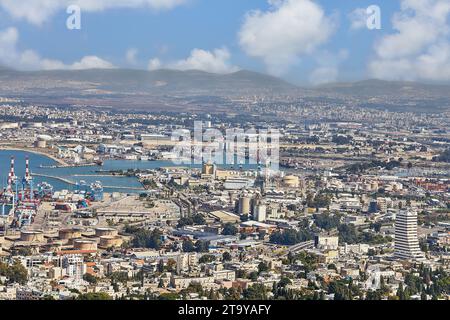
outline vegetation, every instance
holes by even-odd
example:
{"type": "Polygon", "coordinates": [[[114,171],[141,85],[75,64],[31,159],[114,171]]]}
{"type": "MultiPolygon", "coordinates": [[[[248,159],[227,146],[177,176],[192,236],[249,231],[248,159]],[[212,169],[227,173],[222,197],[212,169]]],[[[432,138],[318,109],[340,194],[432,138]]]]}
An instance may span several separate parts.
{"type": "Polygon", "coordinates": [[[308,207],[313,208],[319,209],[320,208],[328,208],[331,203],[331,198],[329,194],[324,193],[320,193],[315,196],[311,195],[313,194],[308,194],[307,196],[306,203],[308,207]]]}
{"type": "Polygon", "coordinates": [[[388,243],[392,241],[393,239],[389,237],[384,237],[381,235],[370,232],[362,232],[358,231],[354,225],[345,224],[341,224],[338,228],[339,234],[339,241],[342,243],[352,244],[361,243],[371,244],[374,245],[388,243]]]}
{"type": "Polygon", "coordinates": [[[433,161],[439,162],[443,162],[450,163],[450,148],[444,151],[438,156],[433,159],[433,161]]]}
{"type": "Polygon", "coordinates": [[[183,240],[182,248],[184,252],[199,252],[197,253],[209,252],[209,242],[207,241],[198,240],[195,244],[190,240],[185,240],[184,242],[183,240]]]}
{"type": "Polygon", "coordinates": [[[340,135],[334,135],[332,138],[332,142],[338,145],[346,145],[351,144],[353,140],[352,137],[348,136],[340,135]]]}
{"type": "Polygon", "coordinates": [[[206,254],[208,255],[204,255],[200,257],[199,262],[200,263],[210,263],[216,261],[216,257],[214,255],[206,254]]]}
{"type": "Polygon", "coordinates": [[[127,226],[125,229],[125,232],[133,235],[134,237],[132,243],[133,247],[138,248],[150,248],[158,250],[162,247],[162,236],[163,234],[161,230],[157,229],[152,230],[152,231],[141,228],[136,228],[127,226]]]}
{"type": "Polygon", "coordinates": [[[90,293],[80,294],[77,299],[78,300],[112,300],[112,297],[108,294],[104,292],[92,293],[92,292],[90,293]]]}
{"type": "Polygon", "coordinates": [[[313,215],[314,219],[314,224],[318,227],[327,231],[329,231],[336,228],[340,225],[341,217],[340,215],[319,214],[313,215]]]}
{"type": "Polygon", "coordinates": [[[177,226],[177,228],[181,228],[185,226],[199,225],[203,225],[207,223],[206,222],[203,216],[199,214],[195,214],[191,217],[184,217],[179,219],[177,226]]]}
{"type": "Polygon", "coordinates": [[[91,274],[87,273],[84,275],[83,276],[83,280],[87,281],[89,284],[93,285],[97,284],[98,280],[99,279],[91,274]]]}
{"type": "Polygon", "coordinates": [[[305,241],[312,240],[314,236],[313,235],[311,231],[304,229],[302,229],[298,231],[296,231],[292,229],[286,229],[288,230],[274,232],[270,237],[270,242],[281,245],[294,245],[305,241]]]}
{"type": "Polygon", "coordinates": [[[1,276],[5,276],[7,279],[7,283],[17,283],[23,285],[27,283],[28,278],[28,274],[27,270],[22,264],[19,260],[15,260],[12,265],[8,265],[2,262],[0,262],[0,274],[1,276]]]}
{"type": "Polygon", "coordinates": [[[238,232],[238,228],[234,225],[231,223],[227,223],[226,225],[225,223],[222,233],[222,235],[236,235],[238,232]]]}
{"type": "Polygon", "coordinates": [[[353,164],[345,168],[347,169],[349,173],[361,173],[369,169],[376,168],[380,167],[381,168],[388,170],[392,170],[396,168],[401,166],[401,163],[398,161],[392,160],[394,161],[384,161],[374,160],[370,162],[360,163],[353,164]]]}

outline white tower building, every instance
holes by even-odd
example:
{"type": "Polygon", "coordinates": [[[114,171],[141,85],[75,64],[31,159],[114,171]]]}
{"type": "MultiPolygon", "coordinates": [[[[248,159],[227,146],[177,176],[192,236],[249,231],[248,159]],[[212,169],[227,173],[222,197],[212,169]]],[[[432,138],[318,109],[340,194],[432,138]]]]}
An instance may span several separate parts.
{"type": "Polygon", "coordinates": [[[394,257],[399,259],[408,260],[425,260],[424,256],[420,249],[417,233],[417,213],[409,211],[399,211],[396,216],[395,229],[395,248],[394,257]]]}

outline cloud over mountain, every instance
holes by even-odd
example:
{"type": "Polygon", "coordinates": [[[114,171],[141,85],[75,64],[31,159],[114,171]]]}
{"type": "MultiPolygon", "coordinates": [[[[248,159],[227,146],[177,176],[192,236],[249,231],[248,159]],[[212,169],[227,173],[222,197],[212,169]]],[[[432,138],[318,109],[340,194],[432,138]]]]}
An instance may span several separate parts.
{"type": "Polygon", "coordinates": [[[13,27],[11,27],[4,30],[0,30],[0,64],[6,66],[21,70],[73,70],[92,69],[97,68],[101,69],[114,68],[113,64],[96,56],[84,56],[81,60],[68,65],[59,60],[43,58],[37,52],[29,49],[22,51],[17,48],[17,43],[19,39],[19,33],[17,29],[13,27]]]}
{"type": "Polygon", "coordinates": [[[401,0],[401,10],[394,15],[392,22],[395,33],[384,36],[375,46],[376,57],[369,63],[369,71],[371,76],[382,79],[395,80],[432,80],[441,81],[450,80],[450,45],[449,38],[450,26],[448,22],[450,11],[450,2],[446,0],[401,0]]]}
{"type": "Polygon", "coordinates": [[[241,46],[248,56],[262,59],[271,74],[280,75],[288,71],[289,67],[297,63],[302,56],[313,53],[315,49],[327,42],[333,32],[334,22],[332,18],[326,15],[323,9],[312,0],[268,0],[272,7],[267,11],[255,10],[247,13],[245,20],[239,32],[239,41],[241,46]]]}
{"type": "Polygon", "coordinates": [[[239,70],[239,68],[231,64],[230,59],[231,55],[227,48],[221,48],[210,51],[200,49],[193,49],[190,54],[190,56],[185,59],[175,61],[165,64],[161,62],[158,58],[154,58],[149,61],[148,68],[150,70],[155,70],[160,68],[164,68],[176,70],[198,70],[207,72],[223,74],[235,72],[239,70]]]}

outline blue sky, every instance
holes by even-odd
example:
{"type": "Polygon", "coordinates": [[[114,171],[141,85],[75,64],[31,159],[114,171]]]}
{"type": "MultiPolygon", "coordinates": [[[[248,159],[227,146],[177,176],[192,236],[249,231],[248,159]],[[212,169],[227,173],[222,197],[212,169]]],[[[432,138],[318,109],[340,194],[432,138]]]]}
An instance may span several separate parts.
{"type": "MultiPolygon", "coordinates": [[[[417,0],[270,0],[194,0],[130,0],[130,6],[121,6],[119,1],[110,0],[108,8],[103,0],[90,0],[100,5],[84,7],[83,0],[66,1],[70,4],[79,1],[81,10],[81,30],[67,30],[66,25],[67,14],[65,5],[43,8],[39,4],[39,0],[22,0],[31,4],[17,9],[13,0],[0,0],[0,41],[0,64],[20,69],[84,68],[81,66],[120,67],[149,69],[149,61],[153,59],[153,67],[187,69],[193,66],[212,72],[231,72],[241,68],[273,74],[298,84],[366,79],[374,77],[399,80],[450,81],[450,57],[436,57],[437,45],[441,53],[449,44],[448,33],[438,34],[434,42],[414,38],[416,32],[409,32],[406,28],[393,25],[394,14],[407,14],[406,23],[416,26],[422,23],[424,32],[430,29],[429,21],[439,20],[417,4],[417,0]],[[358,9],[363,9],[375,4],[381,8],[382,30],[370,30],[365,27],[352,28],[353,19],[348,15],[358,9]],[[394,53],[405,43],[418,44],[402,55],[394,53]],[[304,12],[309,12],[306,17],[313,16],[311,28],[294,19],[305,20],[304,12]],[[86,64],[83,57],[96,57],[86,64]],[[297,11],[298,15],[292,17],[289,12],[297,11]],[[424,68],[435,70],[431,72],[423,72],[424,68]],[[260,32],[258,26],[268,29],[260,32]],[[159,7],[166,1],[167,7],[159,7]],[[424,65],[423,61],[433,61],[428,64],[424,65]],[[23,12],[28,8],[32,13],[23,12]]],[[[450,10],[445,5],[449,0],[423,0],[436,7],[446,18],[430,28],[447,27],[450,10]]]]}

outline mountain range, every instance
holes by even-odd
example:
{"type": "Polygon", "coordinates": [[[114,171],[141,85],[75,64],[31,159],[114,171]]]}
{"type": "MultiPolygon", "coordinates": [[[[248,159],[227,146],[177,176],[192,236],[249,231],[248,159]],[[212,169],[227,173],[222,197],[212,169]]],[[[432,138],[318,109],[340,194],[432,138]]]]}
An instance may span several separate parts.
{"type": "Polygon", "coordinates": [[[244,70],[229,74],[214,74],[196,70],[182,71],[164,69],[152,71],[125,69],[58,70],[54,71],[18,71],[6,68],[0,67],[0,96],[20,98],[31,101],[47,101],[71,103],[79,101],[88,104],[99,104],[103,100],[112,101],[126,97],[127,104],[141,99],[140,104],[145,104],[147,97],[156,97],[167,96],[180,98],[187,97],[228,97],[260,95],[272,96],[277,95],[288,95],[292,97],[320,97],[338,99],[354,98],[372,103],[381,103],[385,100],[406,101],[421,101],[447,104],[450,97],[450,85],[434,84],[427,84],[412,82],[370,80],[342,83],[334,83],[313,87],[299,87],[279,78],[255,72],[244,70]]]}

